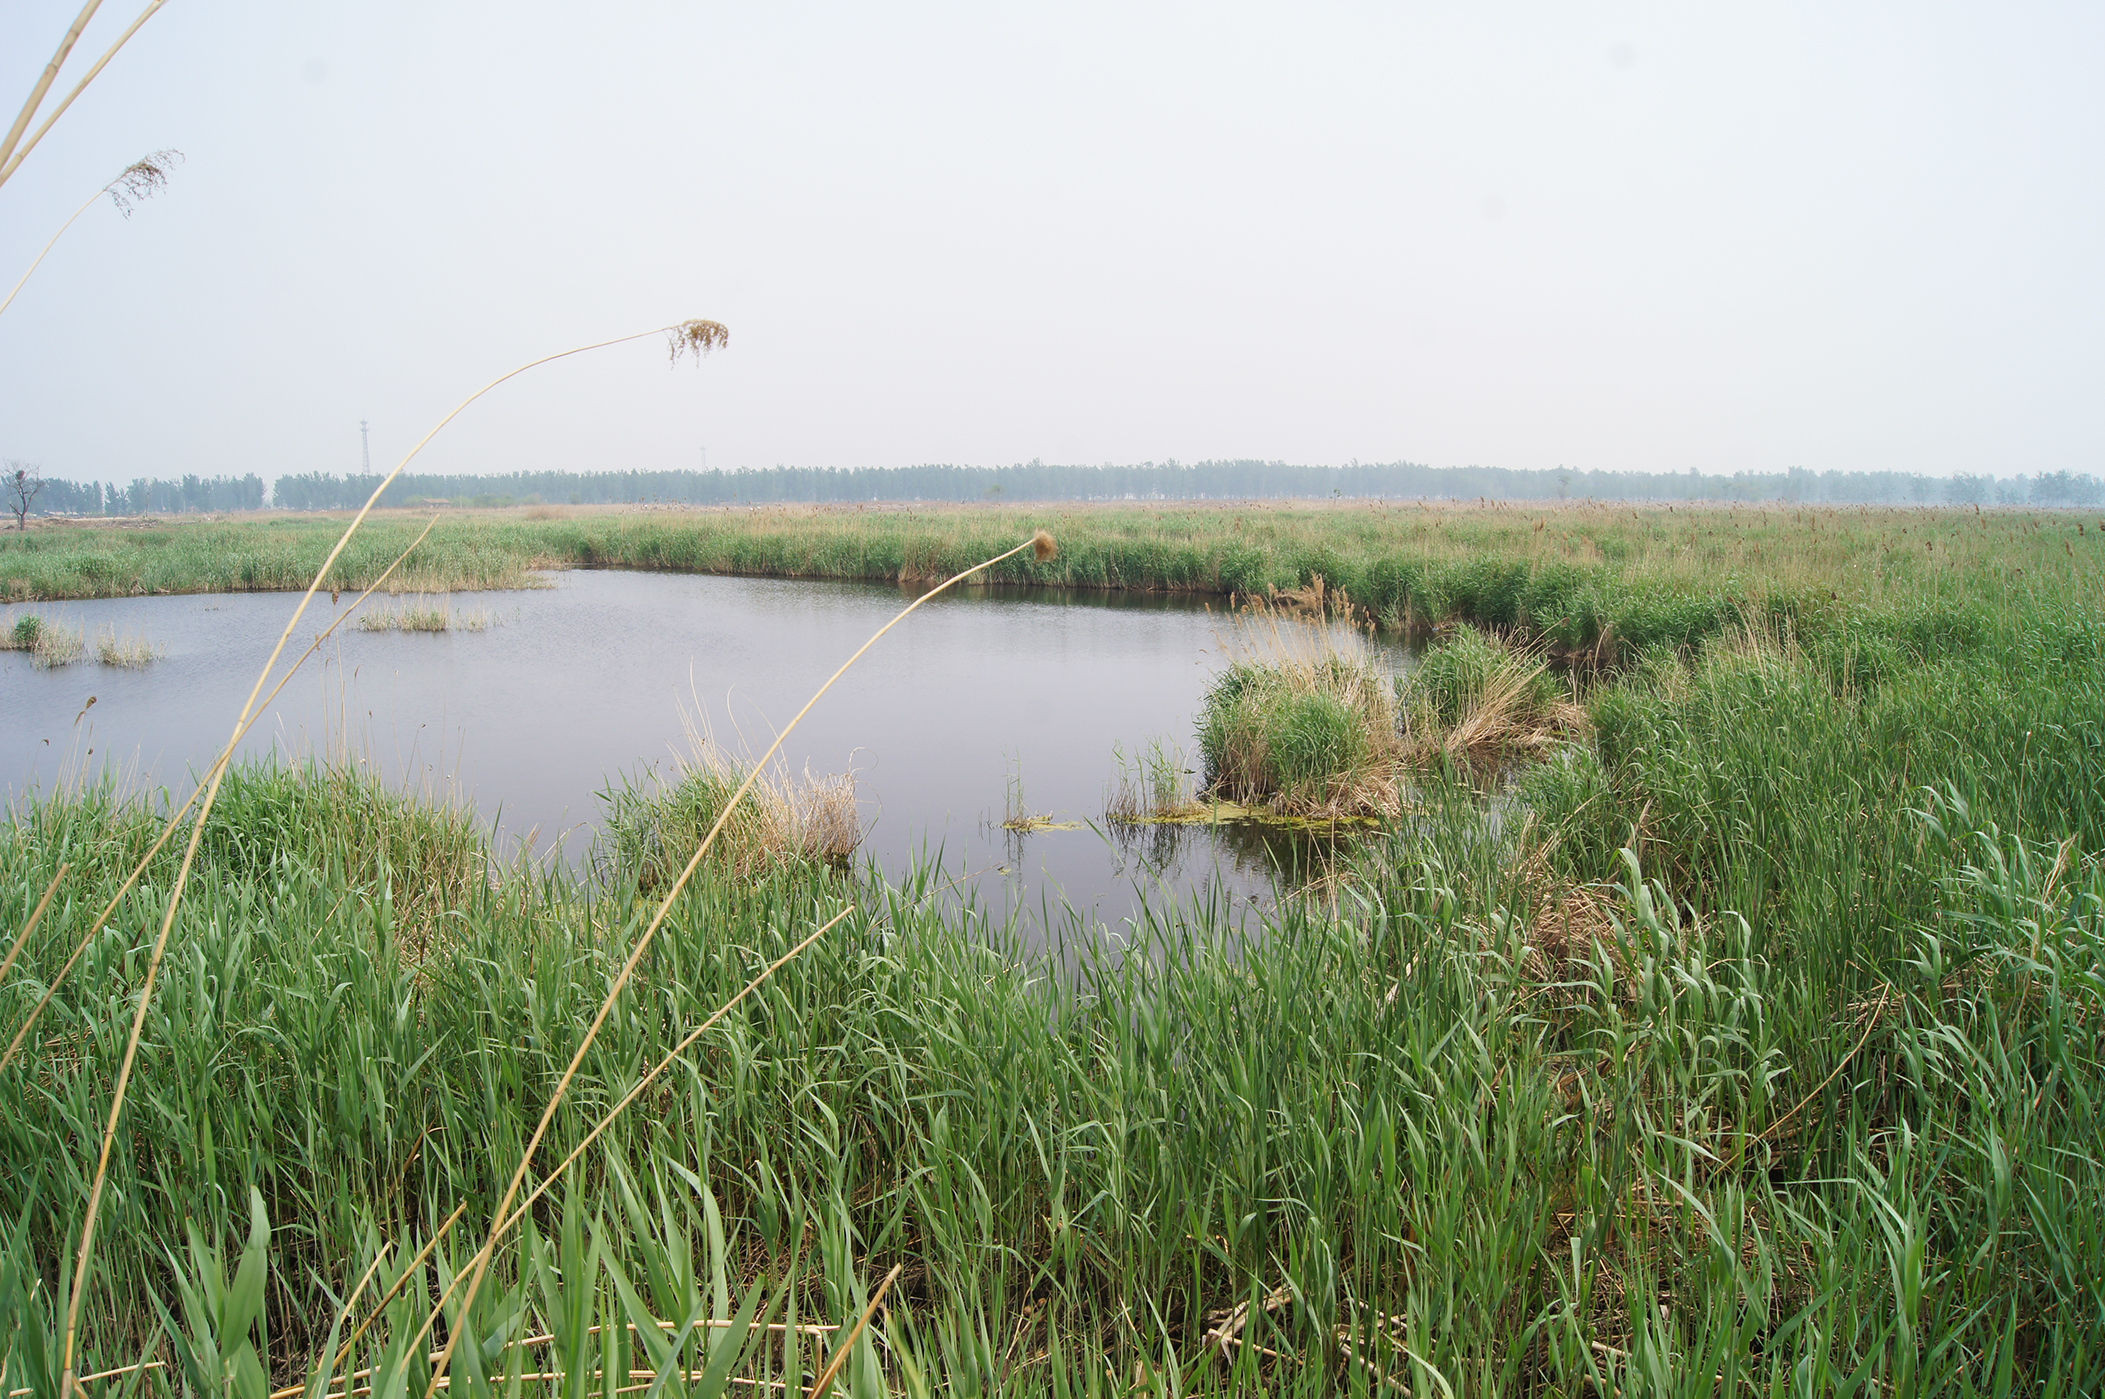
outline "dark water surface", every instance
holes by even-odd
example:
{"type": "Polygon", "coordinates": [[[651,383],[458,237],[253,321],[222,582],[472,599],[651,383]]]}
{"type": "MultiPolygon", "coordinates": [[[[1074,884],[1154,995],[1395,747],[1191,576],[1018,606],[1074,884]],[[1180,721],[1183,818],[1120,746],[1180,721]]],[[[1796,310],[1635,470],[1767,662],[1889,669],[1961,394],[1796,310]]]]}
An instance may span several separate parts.
{"type": "MultiPolygon", "coordinates": [[[[1003,591],[938,598],[892,632],[824,698],[784,746],[791,769],[855,773],[869,856],[894,875],[929,853],[996,919],[1015,911],[1030,925],[1065,923],[1062,904],[1116,930],[1147,891],[1158,908],[1209,896],[1244,907],[1273,899],[1275,851],[1257,834],[1239,828],[1108,829],[1101,818],[1119,744],[1130,753],[1161,737],[1196,755],[1193,729],[1204,687],[1221,664],[1228,622],[1191,601],[1126,595],[1003,591]],[[1081,826],[1019,835],[1001,828],[1014,781],[1028,810],[1081,826]]],[[[595,795],[612,781],[687,751],[683,707],[735,753],[758,755],[819,684],[911,596],[882,586],[606,571],[553,574],[549,589],[452,596],[455,612],[488,612],[485,632],[367,633],[348,621],[291,683],[244,747],[253,755],[349,753],[375,765],[391,780],[469,802],[496,828],[500,847],[582,862],[602,813],[595,795]]],[[[297,596],[230,594],[0,606],[0,627],[30,611],[88,634],[89,655],[64,669],[40,670],[23,653],[0,653],[0,783],[11,797],[86,770],[114,769],[182,796],[222,743],[297,596]],[[164,655],[142,671],[105,667],[94,660],[94,636],[105,627],[148,638],[164,655]]],[[[292,656],[335,616],[324,595],[301,622],[292,656]]],[[[376,596],[368,609],[402,605],[376,596]]]]}

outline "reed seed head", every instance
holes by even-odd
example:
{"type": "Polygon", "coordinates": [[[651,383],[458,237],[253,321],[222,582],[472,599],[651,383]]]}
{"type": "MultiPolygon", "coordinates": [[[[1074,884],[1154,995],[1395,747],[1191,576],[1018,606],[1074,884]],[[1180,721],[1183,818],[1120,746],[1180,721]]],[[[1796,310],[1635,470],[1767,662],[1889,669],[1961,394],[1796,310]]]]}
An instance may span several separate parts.
{"type": "Polygon", "coordinates": [[[127,167],[106,189],[118,210],[128,219],[135,205],[157,192],[167,184],[170,171],[185,158],[179,150],[165,149],[151,153],[127,167]]]}
{"type": "Polygon", "coordinates": [[[704,319],[689,319],[667,331],[669,356],[673,363],[677,363],[683,356],[691,353],[698,362],[710,351],[728,344],[728,329],[720,323],[704,319]]]}
{"type": "Polygon", "coordinates": [[[1041,529],[1033,533],[1032,544],[1034,558],[1040,562],[1050,561],[1057,556],[1058,548],[1056,540],[1049,532],[1041,529]]]}

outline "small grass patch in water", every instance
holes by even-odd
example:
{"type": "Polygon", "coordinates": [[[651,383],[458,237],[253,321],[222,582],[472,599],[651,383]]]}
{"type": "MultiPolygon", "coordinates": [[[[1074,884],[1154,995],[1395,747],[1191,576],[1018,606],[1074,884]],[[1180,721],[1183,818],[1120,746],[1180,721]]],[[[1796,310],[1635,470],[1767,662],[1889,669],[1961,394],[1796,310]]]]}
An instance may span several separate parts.
{"type": "Polygon", "coordinates": [[[1386,828],[1391,822],[1383,815],[1300,815],[1283,812],[1269,805],[1244,803],[1218,798],[1202,798],[1181,809],[1143,817],[1133,824],[1171,825],[1214,825],[1233,824],[1256,825],[1279,829],[1320,833],[1350,827],[1371,831],[1386,828]]]}
{"type": "Polygon", "coordinates": [[[1199,733],[1206,792],[1219,799],[1269,809],[1276,814],[1322,820],[1353,816],[1390,816],[1400,807],[1397,773],[1400,750],[1393,683],[1380,673],[1362,648],[1346,645],[1339,627],[1282,620],[1276,612],[1260,608],[1245,614],[1242,626],[1246,654],[1220,675],[1205,698],[1199,733]]]}
{"type": "Polygon", "coordinates": [[[1047,831],[1061,831],[1082,829],[1082,823],[1077,821],[1062,821],[1049,814],[1031,814],[1007,819],[1003,823],[1003,830],[1025,834],[1047,831]]]}
{"type": "Polygon", "coordinates": [[[385,632],[394,631],[437,634],[453,631],[478,632],[487,630],[491,624],[491,615],[486,608],[455,610],[449,601],[413,603],[366,612],[358,618],[359,629],[369,632],[385,632]]]}
{"type": "Polygon", "coordinates": [[[1062,821],[1047,813],[1037,813],[1030,811],[1026,803],[1019,764],[1013,762],[1006,786],[1005,811],[1001,829],[1014,833],[1025,834],[1043,831],[1080,829],[1080,822],[1062,821]]]}
{"type": "Polygon", "coordinates": [[[1114,749],[1115,776],[1105,802],[1105,817],[1110,823],[1126,825],[1171,822],[1204,817],[1206,808],[1197,801],[1190,780],[1193,775],[1183,750],[1159,737],[1129,758],[1121,746],[1114,749]]]}
{"type": "Polygon", "coordinates": [[[98,633],[95,645],[97,659],[103,665],[132,669],[142,669],[159,659],[162,653],[157,646],[144,637],[137,634],[120,635],[113,626],[105,626],[98,633]]]}
{"type": "MultiPolygon", "coordinates": [[[[607,817],[593,857],[604,878],[632,881],[645,894],[672,882],[746,776],[749,768],[690,722],[690,756],[678,762],[677,776],[665,782],[648,773],[600,793],[607,817]]],[[[711,860],[741,878],[754,878],[778,869],[843,868],[850,862],[863,837],[853,773],[821,775],[766,771],[733,812],[711,853],[711,860]]]]}
{"type": "Polygon", "coordinates": [[[30,654],[34,664],[42,668],[56,668],[78,661],[85,652],[85,640],[82,631],[34,614],[19,617],[10,629],[0,633],[0,649],[24,651],[30,654]]]}

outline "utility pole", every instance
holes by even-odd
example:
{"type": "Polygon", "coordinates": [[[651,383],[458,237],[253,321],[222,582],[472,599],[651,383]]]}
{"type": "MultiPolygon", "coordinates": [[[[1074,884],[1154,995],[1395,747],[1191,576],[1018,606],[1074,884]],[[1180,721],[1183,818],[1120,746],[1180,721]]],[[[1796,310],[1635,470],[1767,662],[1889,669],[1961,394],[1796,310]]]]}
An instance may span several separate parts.
{"type": "Polygon", "coordinates": [[[369,421],[361,419],[361,428],[363,472],[367,475],[371,474],[369,442],[369,421]]]}

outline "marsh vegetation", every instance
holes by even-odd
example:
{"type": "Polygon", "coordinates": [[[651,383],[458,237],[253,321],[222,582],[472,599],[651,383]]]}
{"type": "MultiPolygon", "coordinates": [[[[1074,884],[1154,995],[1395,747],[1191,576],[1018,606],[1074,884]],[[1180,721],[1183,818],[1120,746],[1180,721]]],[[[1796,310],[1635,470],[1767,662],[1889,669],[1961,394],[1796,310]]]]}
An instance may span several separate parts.
{"type": "MultiPolygon", "coordinates": [[[[0,651],[26,652],[38,668],[50,669],[67,666],[90,654],[90,646],[83,629],[58,620],[27,612],[14,619],[12,626],[0,631],[0,651]]],[[[98,628],[91,651],[100,664],[126,669],[142,669],[161,657],[161,647],[135,632],[120,633],[114,626],[98,628]]]]}
{"type": "MultiPolygon", "coordinates": [[[[1227,548],[1254,551],[1233,592],[1265,599],[1327,579],[1322,612],[1429,638],[1402,678],[1349,649],[1238,655],[1191,719],[1199,755],[1146,749],[1105,799],[1116,820],[1174,813],[1229,774],[1251,801],[1347,812],[1381,782],[1383,825],[1314,896],[1283,901],[1250,937],[1207,902],[1151,904],[1121,944],[1061,948],[1070,976],[998,920],[959,915],[931,867],[882,877],[734,832],[681,893],[549,1125],[535,1197],[471,1307],[437,1300],[465,1272],[528,1137],[667,879],[742,768],[695,767],[608,797],[625,811],[600,872],[506,862],[459,810],[332,768],[237,769],[205,829],[111,1180],[86,1325],[87,1360],[173,1391],[246,1365],[282,1385],[374,1367],[422,1390],[425,1316],[456,1348],[455,1389],[499,1393],[510,1375],[623,1376],[713,1394],[727,1377],[800,1388],[838,1351],[850,1393],[2089,1393],[2105,1381],[2105,1040],[2105,628],[2096,537],[2052,516],[1580,511],[1540,517],[1488,510],[1257,514],[1232,545],[1146,510],[1003,576],[1084,575],[1157,540],[1143,586],[1218,586],[1227,548]],[[847,1337],[896,1267],[878,1319],[847,1337]],[[846,911],[755,990],[747,983],[846,911]]],[[[0,1026],[20,1041],[0,1069],[1,1199],[12,1235],[0,1286],[0,1346],[10,1383],[39,1384],[92,1156],[174,855],[164,849],[99,934],[82,937],[161,828],[155,797],[92,784],[21,802],[0,834],[10,938],[68,870],[0,986],[0,1026]]],[[[547,521],[531,528],[660,549],[796,549],[979,537],[993,511],[876,520],[755,516],[689,542],[667,521],[547,521]]],[[[948,545],[888,559],[895,578],[939,572],[948,545]]]]}
{"type": "Polygon", "coordinates": [[[98,630],[95,643],[96,658],[101,664],[128,669],[139,669],[150,665],[160,657],[160,650],[154,643],[136,633],[122,634],[114,627],[106,626],[98,630]]]}
{"type": "Polygon", "coordinates": [[[361,630],[369,632],[443,633],[455,631],[476,632],[486,631],[493,622],[486,608],[465,608],[456,610],[450,601],[420,599],[413,602],[375,607],[359,612],[357,624],[361,630]]]}
{"type": "Polygon", "coordinates": [[[846,869],[861,843],[863,833],[853,774],[793,773],[779,762],[758,773],[697,724],[690,722],[688,752],[668,775],[651,771],[616,782],[600,794],[607,813],[592,865],[613,884],[631,883],[645,895],[672,883],[689,855],[721,817],[726,823],[712,850],[712,858],[737,876],[750,878],[775,869],[846,869]],[[750,777],[754,781],[735,808],[732,799],[750,777]]]}

